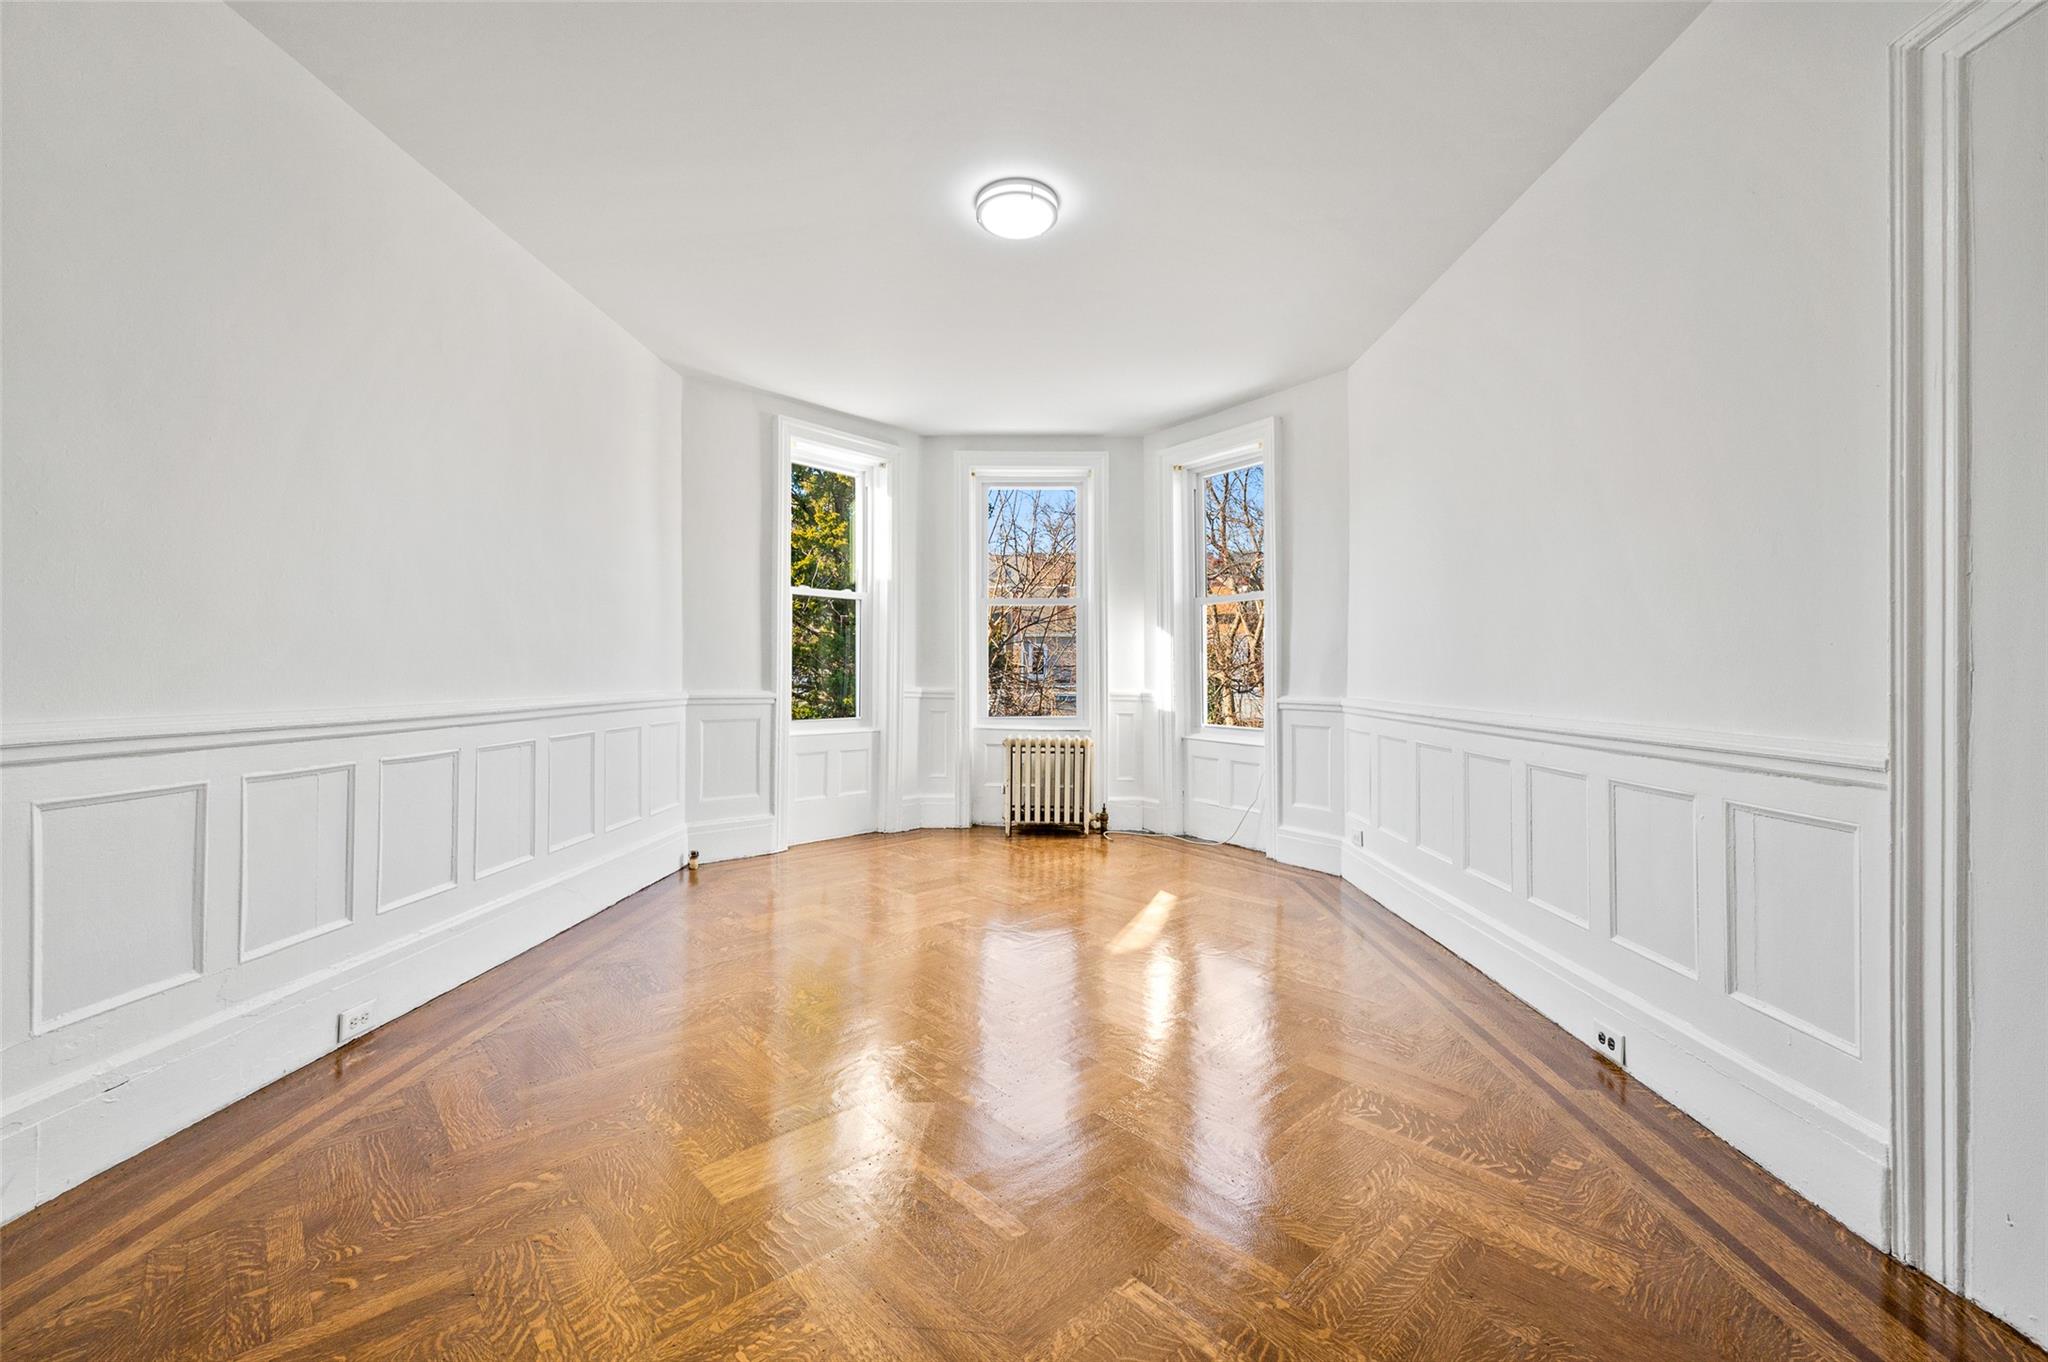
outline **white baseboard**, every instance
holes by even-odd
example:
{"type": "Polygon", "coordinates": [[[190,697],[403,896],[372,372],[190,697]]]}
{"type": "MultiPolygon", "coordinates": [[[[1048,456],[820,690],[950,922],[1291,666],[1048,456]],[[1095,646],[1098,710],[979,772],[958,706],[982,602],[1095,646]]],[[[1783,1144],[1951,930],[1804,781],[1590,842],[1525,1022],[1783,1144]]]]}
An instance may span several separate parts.
{"type": "Polygon", "coordinates": [[[907,830],[931,828],[952,828],[962,826],[957,815],[957,805],[953,795],[943,795],[906,797],[902,803],[902,829],[907,830]]]}
{"type": "Polygon", "coordinates": [[[5,1194],[0,1219],[11,1219],[335,1049],[337,1014],[349,1006],[375,998],[374,1018],[380,1026],[497,966],[679,869],[689,838],[678,829],[634,844],[604,859],[487,903],[299,980],[286,990],[236,1003],[146,1048],[136,1047],[89,1071],[24,1092],[7,1110],[5,1194]]]}
{"type": "Polygon", "coordinates": [[[1583,1036],[1589,1018],[1606,1017],[1629,1028],[1629,1069],[1634,1076],[1875,1245],[1885,1248],[1889,1154],[1885,1132],[1832,1100],[1746,1058],[1633,994],[1616,988],[1579,965],[1405,872],[1364,848],[1341,846],[1343,877],[1566,1030],[1583,1036]]]}
{"type": "Polygon", "coordinates": [[[1110,830],[1115,831],[1135,831],[1158,830],[1151,825],[1156,821],[1151,813],[1156,801],[1148,798],[1138,797],[1110,798],[1106,802],[1110,830]]]}
{"type": "Polygon", "coordinates": [[[1344,845],[1340,836],[1329,832],[1282,826],[1274,830],[1273,843],[1269,853],[1271,858],[1285,863],[1334,875],[1342,874],[1344,845]]]}
{"type": "Polygon", "coordinates": [[[698,852],[702,864],[741,859],[770,854],[775,851],[775,821],[773,815],[761,814],[696,823],[691,826],[691,848],[698,852]]]}

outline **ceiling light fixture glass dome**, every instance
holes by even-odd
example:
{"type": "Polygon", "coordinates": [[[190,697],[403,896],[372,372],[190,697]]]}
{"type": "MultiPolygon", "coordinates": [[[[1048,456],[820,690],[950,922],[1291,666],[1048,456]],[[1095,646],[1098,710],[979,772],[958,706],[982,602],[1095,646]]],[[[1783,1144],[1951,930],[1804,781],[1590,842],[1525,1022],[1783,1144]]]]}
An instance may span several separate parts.
{"type": "Polygon", "coordinates": [[[1030,239],[1045,234],[1057,221],[1060,205],[1059,197],[1051,187],[1040,181],[1021,177],[1008,177],[984,185],[976,194],[974,200],[976,221],[986,230],[999,237],[1012,240],[1030,239]]]}

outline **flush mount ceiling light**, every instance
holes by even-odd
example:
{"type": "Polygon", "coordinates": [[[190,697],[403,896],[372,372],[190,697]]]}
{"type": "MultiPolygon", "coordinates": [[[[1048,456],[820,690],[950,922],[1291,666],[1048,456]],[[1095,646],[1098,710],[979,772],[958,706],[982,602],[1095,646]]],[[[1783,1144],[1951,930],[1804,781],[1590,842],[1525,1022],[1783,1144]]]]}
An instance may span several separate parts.
{"type": "Polygon", "coordinates": [[[1051,187],[1037,180],[1020,177],[1011,177],[994,181],[982,187],[974,197],[976,221],[986,230],[999,237],[1014,240],[1035,238],[1049,230],[1057,220],[1060,204],[1059,197],[1051,187]]]}

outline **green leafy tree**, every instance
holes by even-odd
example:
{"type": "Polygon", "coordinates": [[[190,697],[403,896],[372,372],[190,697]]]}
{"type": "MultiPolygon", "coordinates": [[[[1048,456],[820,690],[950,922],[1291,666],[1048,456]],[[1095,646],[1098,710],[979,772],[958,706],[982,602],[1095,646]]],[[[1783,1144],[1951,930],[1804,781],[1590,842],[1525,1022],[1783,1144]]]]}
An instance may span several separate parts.
{"type": "Polygon", "coordinates": [[[858,708],[858,643],[860,602],[850,596],[803,594],[803,590],[852,593],[857,584],[854,527],[856,481],[851,475],[801,464],[791,464],[790,581],[798,591],[792,597],[791,717],[798,720],[854,717],[858,708]]]}

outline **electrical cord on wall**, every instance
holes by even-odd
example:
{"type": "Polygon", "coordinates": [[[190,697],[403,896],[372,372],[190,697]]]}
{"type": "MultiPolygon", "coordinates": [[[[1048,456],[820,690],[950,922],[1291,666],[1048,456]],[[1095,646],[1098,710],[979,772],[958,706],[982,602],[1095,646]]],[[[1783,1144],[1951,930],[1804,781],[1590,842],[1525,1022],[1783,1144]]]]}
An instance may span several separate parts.
{"type": "Polygon", "coordinates": [[[1244,809],[1237,824],[1226,838],[1219,841],[1213,841],[1183,833],[1171,834],[1140,829],[1123,830],[1138,835],[1185,841],[1198,845],[1232,845],[1242,829],[1251,811],[1258,807],[1266,775],[1263,762],[1253,799],[1244,809]]]}

